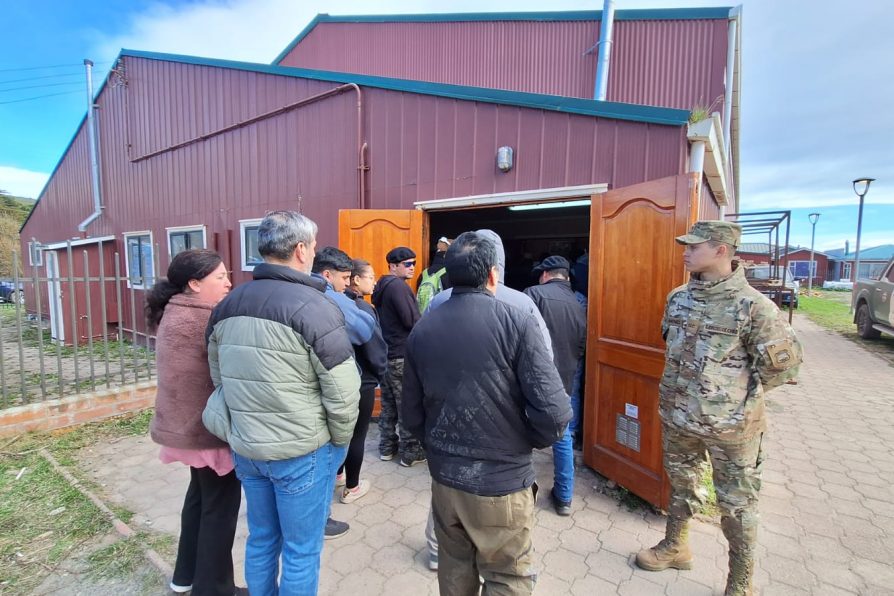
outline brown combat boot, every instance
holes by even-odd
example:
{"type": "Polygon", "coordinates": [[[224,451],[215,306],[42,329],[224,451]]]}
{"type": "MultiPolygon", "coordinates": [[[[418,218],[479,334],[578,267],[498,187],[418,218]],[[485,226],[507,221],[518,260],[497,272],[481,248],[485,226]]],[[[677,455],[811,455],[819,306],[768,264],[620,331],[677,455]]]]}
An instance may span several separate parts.
{"type": "Polygon", "coordinates": [[[650,571],[660,571],[670,568],[688,570],[692,568],[692,556],[688,542],[688,521],[675,518],[668,517],[666,529],[666,536],[654,547],[640,551],[636,557],[636,565],[642,569],[650,571]]]}
{"type": "Polygon", "coordinates": [[[729,572],[725,589],[724,596],[753,596],[755,593],[752,586],[752,579],[754,563],[753,556],[746,554],[730,551],[729,556],[729,572]]]}

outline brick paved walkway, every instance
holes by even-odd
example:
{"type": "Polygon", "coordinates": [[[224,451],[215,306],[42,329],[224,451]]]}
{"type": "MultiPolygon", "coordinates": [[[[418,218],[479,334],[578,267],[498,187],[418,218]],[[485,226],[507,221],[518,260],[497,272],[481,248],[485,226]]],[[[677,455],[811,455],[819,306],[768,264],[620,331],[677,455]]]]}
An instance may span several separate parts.
{"type": "MultiPolygon", "coordinates": [[[[807,360],[798,386],[785,386],[772,394],[763,492],[756,583],[762,594],[891,594],[894,590],[894,375],[894,369],[878,357],[798,316],[794,322],[806,349],[807,360]]],[[[576,482],[573,516],[562,518],[554,514],[543,491],[538,504],[534,542],[542,573],[535,593],[545,595],[657,594],[690,595],[722,593],[726,567],[726,545],[718,526],[696,521],[692,537],[697,566],[691,571],[643,572],[632,565],[632,554],[644,546],[651,546],[663,535],[663,518],[643,511],[630,511],[592,488],[602,482],[592,471],[581,469],[576,482]]],[[[431,483],[425,465],[409,469],[375,458],[375,432],[371,432],[363,476],[372,480],[373,490],[352,505],[333,504],[333,517],[352,523],[350,534],[325,544],[320,593],[410,595],[437,594],[436,575],[428,570],[424,533],[431,483]]],[[[138,513],[130,524],[137,529],[142,524],[177,535],[181,501],[189,476],[183,468],[158,464],[156,448],[146,437],[100,445],[85,454],[84,469],[102,485],[107,498],[138,513]]],[[[548,451],[534,454],[539,480],[546,489],[551,485],[551,458],[548,451]]],[[[240,580],[245,533],[244,514],[234,548],[240,580]]]]}

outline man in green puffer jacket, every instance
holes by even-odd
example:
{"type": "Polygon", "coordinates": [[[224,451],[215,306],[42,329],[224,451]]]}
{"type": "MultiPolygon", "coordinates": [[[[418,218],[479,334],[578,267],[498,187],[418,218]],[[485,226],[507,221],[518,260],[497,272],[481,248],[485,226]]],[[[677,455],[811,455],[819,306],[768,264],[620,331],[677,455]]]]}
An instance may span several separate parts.
{"type": "Polygon", "coordinates": [[[229,443],[233,451],[236,471],[245,491],[250,535],[246,543],[245,576],[251,594],[316,594],[318,585],[320,557],[337,468],[344,460],[358,414],[360,380],[341,310],[324,295],[325,283],[309,276],[315,253],[317,224],[296,212],[278,210],[265,217],[258,229],[258,249],[265,262],[255,267],[253,280],[236,288],[214,309],[206,332],[211,375],[215,388],[202,417],[207,430],[229,443]],[[283,561],[282,577],[277,585],[279,555],[283,561]]]}

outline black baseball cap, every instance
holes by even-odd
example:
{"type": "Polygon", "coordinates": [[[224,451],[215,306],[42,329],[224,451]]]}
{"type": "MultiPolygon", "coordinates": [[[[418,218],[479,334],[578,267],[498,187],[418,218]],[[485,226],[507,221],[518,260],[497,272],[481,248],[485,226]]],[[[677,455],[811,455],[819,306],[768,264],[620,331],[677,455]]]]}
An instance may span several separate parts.
{"type": "Polygon", "coordinates": [[[414,251],[407,247],[400,246],[393,249],[386,254],[386,261],[391,264],[397,264],[410,259],[415,259],[416,255],[414,251]]]}
{"type": "Polygon", "coordinates": [[[561,256],[555,255],[546,258],[537,266],[533,270],[533,272],[551,271],[557,269],[570,269],[570,265],[568,260],[561,256]]]}

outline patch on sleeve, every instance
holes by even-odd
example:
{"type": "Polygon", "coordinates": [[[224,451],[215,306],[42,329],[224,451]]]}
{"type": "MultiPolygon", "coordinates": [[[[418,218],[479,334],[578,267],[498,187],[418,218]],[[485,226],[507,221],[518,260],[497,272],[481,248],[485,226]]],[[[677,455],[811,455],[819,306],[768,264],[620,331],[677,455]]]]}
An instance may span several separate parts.
{"type": "Polygon", "coordinates": [[[765,344],[767,354],[773,367],[779,370],[786,370],[796,363],[796,360],[791,339],[782,339],[765,344]]]}

